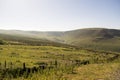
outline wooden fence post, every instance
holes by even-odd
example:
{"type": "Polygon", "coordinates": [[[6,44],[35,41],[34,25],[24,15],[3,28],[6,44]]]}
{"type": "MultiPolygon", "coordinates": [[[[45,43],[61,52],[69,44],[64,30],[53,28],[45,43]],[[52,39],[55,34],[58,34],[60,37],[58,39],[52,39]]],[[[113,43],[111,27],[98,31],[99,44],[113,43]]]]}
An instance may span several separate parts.
{"type": "Polygon", "coordinates": [[[26,66],[24,62],[23,65],[23,69],[26,69],[26,66]]]}

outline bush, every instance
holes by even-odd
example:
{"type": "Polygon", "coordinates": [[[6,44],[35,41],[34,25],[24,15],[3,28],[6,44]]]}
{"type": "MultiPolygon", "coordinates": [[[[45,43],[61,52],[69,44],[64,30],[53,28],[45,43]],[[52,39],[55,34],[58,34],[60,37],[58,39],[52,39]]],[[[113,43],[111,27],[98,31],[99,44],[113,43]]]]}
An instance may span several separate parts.
{"type": "Polygon", "coordinates": [[[0,40],[0,45],[4,45],[6,43],[2,40],[0,40]]]}

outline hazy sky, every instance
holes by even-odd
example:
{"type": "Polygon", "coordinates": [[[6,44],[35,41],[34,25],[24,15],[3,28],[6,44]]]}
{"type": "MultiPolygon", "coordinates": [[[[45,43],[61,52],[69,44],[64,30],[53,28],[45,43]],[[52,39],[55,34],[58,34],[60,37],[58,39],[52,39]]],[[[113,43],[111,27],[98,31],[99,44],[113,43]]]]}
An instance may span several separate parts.
{"type": "Polygon", "coordinates": [[[0,0],[0,29],[13,29],[26,30],[30,30],[49,31],[56,31],[54,30],[60,31],[76,29],[92,27],[98,27],[111,28],[115,28],[120,29],[120,0],[0,0]]]}

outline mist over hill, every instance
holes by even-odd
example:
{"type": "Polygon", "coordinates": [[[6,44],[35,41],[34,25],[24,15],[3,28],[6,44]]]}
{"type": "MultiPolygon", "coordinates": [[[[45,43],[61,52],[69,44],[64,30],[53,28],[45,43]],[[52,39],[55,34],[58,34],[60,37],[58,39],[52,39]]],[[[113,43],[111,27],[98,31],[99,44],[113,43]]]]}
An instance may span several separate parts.
{"type": "Polygon", "coordinates": [[[44,32],[38,31],[29,31],[13,30],[0,30],[0,39],[9,41],[13,41],[17,40],[17,42],[24,41],[22,42],[27,42],[31,43],[31,42],[28,41],[33,41],[32,43],[37,43],[36,44],[36,45],[42,43],[51,43],[49,44],[57,43],[73,45],[79,47],[87,48],[92,49],[100,50],[115,51],[119,52],[120,50],[120,30],[113,29],[97,28],[85,28],[87,29],[82,29],[67,31],[63,31],[65,32],[61,31],[62,32],[53,31],[44,32]]]}

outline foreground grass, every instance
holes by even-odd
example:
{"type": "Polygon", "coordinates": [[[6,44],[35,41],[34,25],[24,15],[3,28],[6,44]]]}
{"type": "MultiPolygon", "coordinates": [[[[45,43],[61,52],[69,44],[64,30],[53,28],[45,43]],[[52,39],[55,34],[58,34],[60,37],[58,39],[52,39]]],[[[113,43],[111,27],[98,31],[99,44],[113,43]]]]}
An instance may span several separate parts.
{"type": "MultiPolygon", "coordinates": [[[[46,46],[35,46],[11,45],[2,45],[4,46],[0,46],[0,71],[4,70],[5,68],[5,62],[6,64],[6,68],[10,68],[11,66],[10,62],[11,63],[12,61],[12,69],[21,68],[23,68],[23,63],[26,63],[26,67],[30,68],[37,67],[41,64],[39,63],[47,63],[49,68],[49,66],[53,67],[54,68],[50,69],[47,68],[31,74],[27,75],[29,77],[25,77],[26,73],[22,76],[17,76],[16,78],[12,77],[10,77],[10,74],[8,74],[1,79],[6,80],[46,80],[101,80],[110,80],[113,78],[110,78],[112,72],[116,71],[119,67],[120,64],[118,59],[119,57],[120,56],[116,53],[112,53],[93,51],[85,50],[81,49],[69,48],[60,47],[46,46]],[[56,62],[57,60],[57,64],[56,62]]],[[[1,75],[3,74],[0,74],[1,75]]]]}
{"type": "Polygon", "coordinates": [[[111,78],[111,73],[115,71],[115,69],[116,71],[119,66],[119,63],[109,63],[107,64],[93,64],[82,66],[76,69],[77,74],[75,75],[74,76],[71,80],[114,80],[112,79],[111,78]]]}
{"type": "Polygon", "coordinates": [[[20,78],[14,79],[17,80],[116,80],[115,78],[117,77],[113,77],[112,73],[116,71],[119,67],[120,64],[118,63],[112,63],[114,64],[109,63],[107,64],[93,64],[85,65],[78,67],[74,70],[74,73],[62,73],[64,72],[57,70],[59,71],[53,71],[55,70],[51,71],[48,72],[47,70],[47,74],[43,74],[37,73],[35,74],[31,77],[26,79],[22,77],[20,78]]]}

